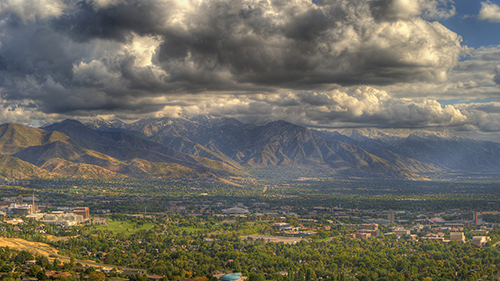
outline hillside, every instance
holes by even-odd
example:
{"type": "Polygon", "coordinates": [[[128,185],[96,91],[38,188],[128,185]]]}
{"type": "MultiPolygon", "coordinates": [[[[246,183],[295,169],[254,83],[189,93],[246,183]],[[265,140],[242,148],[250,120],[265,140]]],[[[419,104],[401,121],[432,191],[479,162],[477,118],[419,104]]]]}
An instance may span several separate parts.
{"type": "Polygon", "coordinates": [[[69,136],[62,132],[55,130],[48,131],[36,128],[31,128],[16,124],[5,124],[0,127],[3,133],[0,137],[1,150],[3,154],[0,163],[0,176],[8,180],[61,178],[106,179],[128,177],[179,177],[193,179],[211,179],[218,180],[218,176],[242,175],[241,170],[214,160],[187,155],[160,144],[123,133],[101,133],[87,128],[77,121],[67,121],[60,124],[54,124],[52,128],[59,126],[75,136],[69,136]]]}
{"type": "Polygon", "coordinates": [[[17,158],[9,156],[0,156],[0,179],[11,180],[42,179],[48,179],[57,178],[58,175],[29,163],[17,158]]]}
{"type": "Polygon", "coordinates": [[[39,129],[32,128],[17,124],[4,124],[0,126],[0,155],[12,155],[27,147],[47,144],[56,141],[60,141],[65,142],[69,140],[69,137],[59,132],[49,132],[39,129]]]}

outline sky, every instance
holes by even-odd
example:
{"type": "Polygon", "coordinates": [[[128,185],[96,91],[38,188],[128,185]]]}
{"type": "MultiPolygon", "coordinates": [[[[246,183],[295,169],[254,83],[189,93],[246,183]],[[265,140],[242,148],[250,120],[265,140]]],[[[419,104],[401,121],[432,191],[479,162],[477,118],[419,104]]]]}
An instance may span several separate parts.
{"type": "Polygon", "coordinates": [[[490,134],[496,136],[500,131],[500,1],[440,0],[123,0],[0,0],[0,121],[37,126],[69,118],[82,120],[119,118],[126,121],[152,117],[187,117],[199,115],[236,118],[245,123],[263,124],[270,121],[283,120],[313,128],[358,128],[423,129],[447,131],[473,135],[490,134]]]}

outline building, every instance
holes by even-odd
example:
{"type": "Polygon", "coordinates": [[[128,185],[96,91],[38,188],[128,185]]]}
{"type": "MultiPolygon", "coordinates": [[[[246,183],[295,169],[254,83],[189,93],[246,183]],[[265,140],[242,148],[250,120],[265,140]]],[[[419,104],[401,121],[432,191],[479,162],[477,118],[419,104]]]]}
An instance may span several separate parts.
{"type": "Polygon", "coordinates": [[[368,238],[372,236],[370,233],[357,233],[356,236],[357,238],[364,239],[368,238]]]}
{"type": "Polygon", "coordinates": [[[20,218],[15,218],[8,220],[4,220],[4,223],[14,225],[20,224],[24,223],[24,220],[20,218]]]}
{"type": "Polygon", "coordinates": [[[381,235],[380,234],[380,233],[378,229],[374,230],[370,230],[362,229],[364,230],[359,230],[358,233],[370,234],[370,236],[374,236],[373,237],[381,235]]]}
{"type": "Polygon", "coordinates": [[[61,212],[57,212],[55,211],[50,214],[45,214],[42,220],[40,221],[47,223],[51,223],[63,226],[71,226],[84,222],[83,216],[76,214],[72,213],[68,213],[66,214],[61,212]]]}
{"type": "Polygon", "coordinates": [[[486,236],[474,236],[472,240],[471,239],[471,244],[475,245],[479,247],[480,247],[484,246],[487,242],[491,241],[491,238],[486,236]]]}
{"type": "Polygon", "coordinates": [[[426,240],[431,240],[444,241],[444,238],[443,237],[439,237],[437,234],[429,233],[430,234],[426,234],[423,238],[422,236],[421,239],[426,240]]]}
{"type": "Polygon", "coordinates": [[[273,228],[280,230],[289,229],[290,229],[290,224],[286,223],[275,223],[274,225],[273,223],[273,228]]]}
{"type": "Polygon", "coordinates": [[[363,227],[364,230],[378,230],[378,224],[371,223],[373,224],[364,224],[363,227]]]}
{"type": "Polygon", "coordinates": [[[411,234],[410,231],[411,230],[401,229],[395,229],[394,232],[395,235],[398,236],[409,235],[411,234]]]}
{"type": "Polygon", "coordinates": [[[312,235],[316,235],[317,233],[318,232],[310,231],[283,231],[278,233],[277,234],[277,235],[284,236],[302,237],[308,237],[312,235]]]}
{"type": "Polygon", "coordinates": [[[347,234],[346,233],[346,237],[350,238],[365,239],[372,237],[372,234],[368,232],[364,232],[358,231],[357,233],[347,234]]]}
{"type": "Polygon", "coordinates": [[[470,231],[474,234],[479,235],[485,235],[489,233],[489,230],[485,229],[480,229],[478,230],[474,230],[470,231]]]}
{"type": "Polygon", "coordinates": [[[44,214],[40,213],[36,213],[38,214],[27,215],[26,218],[37,220],[39,220],[43,219],[44,214]]]}
{"type": "Polygon", "coordinates": [[[238,207],[234,207],[229,209],[223,210],[223,214],[226,215],[245,215],[250,213],[247,209],[238,207]]]}
{"type": "Polygon", "coordinates": [[[465,236],[463,232],[451,232],[450,235],[450,240],[453,241],[464,243],[465,243],[465,236]]]}
{"type": "Polygon", "coordinates": [[[388,213],[388,219],[392,225],[393,224],[395,223],[395,212],[393,210],[389,210],[388,213]]]}
{"type": "Polygon", "coordinates": [[[89,208],[87,207],[75,207],[73,213],[79,215],[83,216],[84,221],[90,217],[89,212],[89,208]]]}
{"type": "Polygon", "coordinates": [[[244,276],[243,277],[241,273],[230,273],[232,274],[228,274],[222,275],[219,279],[219,280],[224,281],[242,281],[247,279],[248,278],[244,276]]]}
{"type": "Polygon", "coordinates": [[[17,215],[30,215],[32,212],[32,205],[19,203],[12,203],[8,208],[8,214],[17,215]]]}

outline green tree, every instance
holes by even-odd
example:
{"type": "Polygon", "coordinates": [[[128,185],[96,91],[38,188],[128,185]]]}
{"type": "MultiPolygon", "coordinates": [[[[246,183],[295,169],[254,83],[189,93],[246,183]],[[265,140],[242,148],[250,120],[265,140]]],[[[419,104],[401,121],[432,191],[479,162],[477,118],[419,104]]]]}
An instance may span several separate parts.
{"type": "Polygon", "coordinates": [[[10,264],[5,264],[0,268],[0,272],[12,272],[13,270],[13,266],[10,264]]]}
{"type": "Polygon", "coordinates": [[[261,273],[257,273],[253,272],[251,273],[250,274],[248,280],[251,281],[265,281],[265,278],[263,274],[261,273]]]}
{"type": "Polygon", "coordinates": [[[43,270],[42,269],[39,265],[32,265],[29,270],[29,275],[35,277],[36,277],[39,272],[43,270]]]}

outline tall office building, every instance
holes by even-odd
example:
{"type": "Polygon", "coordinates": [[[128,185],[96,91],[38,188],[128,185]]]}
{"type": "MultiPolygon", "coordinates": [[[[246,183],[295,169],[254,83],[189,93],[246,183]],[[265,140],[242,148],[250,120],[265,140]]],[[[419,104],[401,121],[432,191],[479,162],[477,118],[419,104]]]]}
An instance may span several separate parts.
{"type": "Polygon", "coordinates": [[[389,210],[388,213],[388,219],[392,225],[393,224],[395,223],[395,212],[393,210],[389,210]]]}

